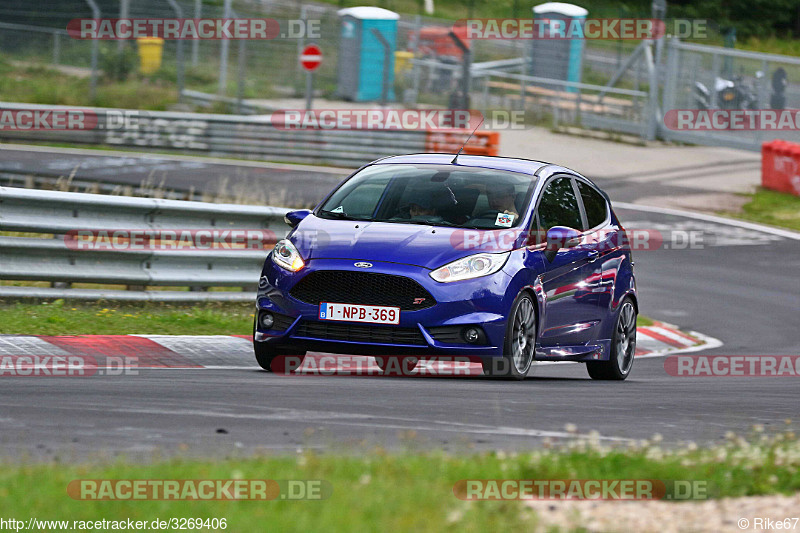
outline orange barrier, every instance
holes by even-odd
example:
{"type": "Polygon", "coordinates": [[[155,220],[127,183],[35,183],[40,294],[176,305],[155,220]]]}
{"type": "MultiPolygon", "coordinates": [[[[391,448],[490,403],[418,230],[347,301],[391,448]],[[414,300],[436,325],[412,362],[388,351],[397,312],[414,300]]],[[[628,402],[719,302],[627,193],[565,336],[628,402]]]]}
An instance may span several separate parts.
{"type": "Polygon", "coordinates": [[[800,196],[800,144],[793,143],[781,140],[775,140],[762,144],[762,184],[765,188],[800,196]]]}
{"type": "MultiPolygon", "coordinates": [[[[451,153],[455,154],[463,144],[470,132],[467,130],[453,130],[451,131],[428,131],[426,141],[426,152],[451,153]]],[[[483,155],[496,156],[499,152],[499,132],[481,131],[476,131],[467,143],[462,153],[472,155],[483,155]]]]}

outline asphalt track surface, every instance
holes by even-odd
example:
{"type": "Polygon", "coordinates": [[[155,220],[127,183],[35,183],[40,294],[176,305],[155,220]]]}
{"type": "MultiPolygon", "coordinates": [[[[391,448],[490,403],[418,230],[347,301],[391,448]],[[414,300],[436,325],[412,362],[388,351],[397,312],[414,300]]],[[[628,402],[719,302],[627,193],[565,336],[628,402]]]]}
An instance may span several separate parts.
{"type": "MultiPolygon", "coordinates": [[[[668,445],[686,441],[705,443],[721,440],[726,432],[748,433],[753,424],[763,424],[767,429],[784,427],[784,420],[796,417],[800,396],[797,378],[680,378],[667,375],[662,358],[637,360],[629,380],[620,383],[590,381],[582,364],[539,366],[525,382],[492,381],[481,377],[289,377],[267,374],[253,367],[237,369],[142,369],[134,376],[78,378],[0,378],[0,454],[16,457],[75,459],[123,455],[133,460],[147,460],[155,453],[162,455],[245,455],[261,449],[284,454],[307,448],[354,453],[380,445],[395,449],[444,449],[456,452],[484,449],[528,449],[540,446],[543,438],[566,438],[565,424],[574,424],[581,435],[596,429],[606,439],[646,439],[659,432],[668,445]]],[[[618,215],[628,227],[701,232],[703,244],[698,249],[664,248],[634,253],[642,313],[720,339],[724,345],[702,353],[733,355],[800,355],[797,315],[800,308],[800,240],[739,227],[668,214],[617,208],[618,215]]],[[[612,200],[634,200],[637,189],[615,185],[611,190],[612,200]]]]}

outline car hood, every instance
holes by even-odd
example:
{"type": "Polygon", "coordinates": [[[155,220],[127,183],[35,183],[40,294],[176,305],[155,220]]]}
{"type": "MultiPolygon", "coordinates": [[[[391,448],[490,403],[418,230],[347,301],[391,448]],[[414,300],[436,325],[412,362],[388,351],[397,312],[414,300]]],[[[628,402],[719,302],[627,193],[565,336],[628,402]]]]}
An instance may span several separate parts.
{"type": "Polygon", "coordinates": [[[484,251],[495,253],[513,249],[513,239],[508,237],[504,239],[491,239],[488,246],[478,247],[478,243],[487,240],[481,237],[496,231],[475,230],[423,225],[322,219],[310,214],[298,225],[290,238],[306,261],[317,259],[344,259],[362,261],[401,263],[434,269],[460,258],[484,251]]]}

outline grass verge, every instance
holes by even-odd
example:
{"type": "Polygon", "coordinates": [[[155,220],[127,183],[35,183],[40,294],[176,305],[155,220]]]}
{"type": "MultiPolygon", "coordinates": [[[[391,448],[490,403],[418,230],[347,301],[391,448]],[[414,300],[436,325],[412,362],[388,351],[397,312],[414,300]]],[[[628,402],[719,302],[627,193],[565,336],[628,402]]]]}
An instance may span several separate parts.
{"type": "Polygon", "coordinates": [[[276,531],[308,531],[323,528],[327,531],[527,531],[535,529],[537,516],[519,501],[462,501],[453,494],[454,483],[470,479],[561,480],[625,480],[644,479],[664,481],[667,488],[675,481],[705,481],[708,498],[790,493],[800,490],[800,446],[794,433],[788,430],[766,436],[759,427],[747,439],[730,435],[723,444],[704,449],[690,443],[669,450],[661,449],[658,435],[650,440],[611,447],[601,444],[596,434],[555,449],[547,441],[537,451],[521,453],[450,454],[412,450],[391,455],[379,449],[352,455],[318,455],[306,452],[293,456],[264,456],[216,461],[178,459],[135,467],[122,461],[110,464],[27,464],[18,461],[4,465],[0,473],[0,501],[8,516],[69,520],[145,520],[179,518],[226,518],[228,531],[259,531],[266,522],[276,531]],[[332,490],[328,499],[318,501],[90,501],[72,500],[65,491],[70,481],[81,479],[232,479],[325,480],[332,490]]]}
{"type": "MultiPolygon", "coordinates": [[[[36,303],[0,303],[0,334],[49,335],[92,335],[157,334],[182,335],[247,335],[252,333],[252,325],[254,304],[242,303],[214,302],[201,304],[131,303],[101,302],[97,303],[81,303],[56,300],[52,302],[36,303]]],[[[654,323],[650,318],[639,316],[638,326],[648,326],[654,323]]]]}
{"type": "Polygon", "coordinates": [[[744,205],[740,212],[724,212],[723,215],[779,227],[800,231],[800,197],[790,194],[759,188],[755,193],[750,195],[750,201],[744,205]]]}
{"type": "Polygon", "coordinates": [[[160,303],[122,303],[110,302],[88,303],[67,302],[58,300],[39,304],[23,303],[10,303],[0,304],[0,334],[78,335],[101,334],[111,335],[118,334],[223,335],[249,335],[252,331],[252,325],[254,304],[221,302],[187,305],[160,303]]]}

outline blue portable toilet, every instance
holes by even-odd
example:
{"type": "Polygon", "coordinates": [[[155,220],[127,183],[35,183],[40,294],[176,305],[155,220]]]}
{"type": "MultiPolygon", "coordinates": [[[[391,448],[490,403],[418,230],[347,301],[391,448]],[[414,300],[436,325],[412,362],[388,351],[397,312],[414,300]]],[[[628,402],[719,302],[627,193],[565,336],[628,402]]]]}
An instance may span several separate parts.
{"type": "MultiPolygon", "coordinates": [[[[571,32],[565,35],[579,35],[575,38],[563,39],[533,39],[532,46],[531,75],[536,76],[574,82],[580,82],[582,78],[582,62],[584,46],[583,30],[588,11],[582,7],[572,4],[557,2],[549,2],[532,7],[536,19],[551,21],[547,28],[555,24],[567,30],[576,24],[580,25],[579,31],[571,32]]],[[[577,92],[577,88],[567,87],[566,92],[577,92]]],[[[565,88],[552,85],[550,87],[562,90],[565,88]]]]}
{"type": "Polygon", "coordinates": [[[385,52],[384,47],[371,30],[377,29],[390,44],[388,75],[388,88],[387,101],[395,100],[393,85],[394,81],[394,59],[396,47],[398,14],[382,8],[362,6],[339,10],[338,14],[342,20],[342,25],[338,59],[337,91],[340,97],[352,101],[368,101],[380,99],[382,94],[385,52]]]}

